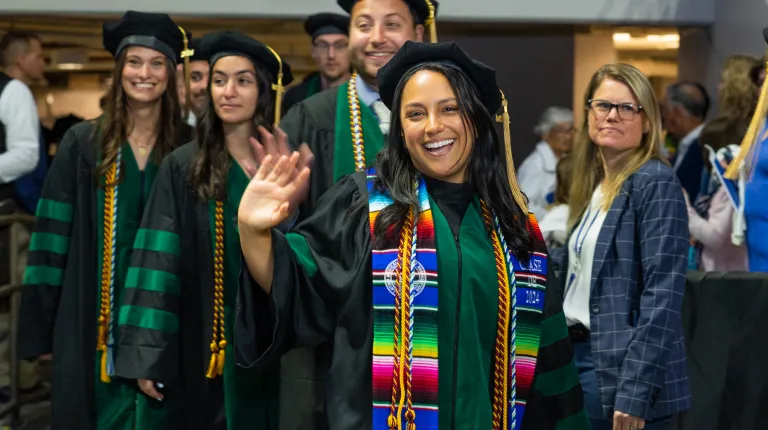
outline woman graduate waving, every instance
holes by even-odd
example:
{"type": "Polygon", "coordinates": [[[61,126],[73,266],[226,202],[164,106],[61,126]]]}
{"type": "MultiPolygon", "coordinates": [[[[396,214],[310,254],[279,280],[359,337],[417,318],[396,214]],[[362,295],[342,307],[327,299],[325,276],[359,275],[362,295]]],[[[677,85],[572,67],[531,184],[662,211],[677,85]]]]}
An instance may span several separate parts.
{"type": "Polygon", "coordinates": [[[308,169],[295,168],[299,156],[266,156],[242,197],[238,216],[241,244],[250,275],[244,271],[239,297],[236,357],[241,366],[268,365],[292,347],[333,340],[334,348],[328,382],[328,422],[330,429],[589,429],[559,297],[547,287],[547,251],[534,218],[527,213],[526,202],[515,181],[507,132],[505,146],[494,132],[493,115],[503,104],[505,125],[509,127],[506,103],[496,84],[494,70],[469,58],[455,43],[427,45],[408,41],[377,75],[382,99],[392,110],[390,138],[373,169],[344,177],[321,199],[317,211],[286,235],[274,229],[295,207],[307,185],[308,169]]]}
{"type": "Polygon", "coordinates": [[[134,245],[134,253],[128,277],[137,281],[127,290],[122,309],[117,374],[125,378],[138,379],[140,388],[149,396],[166,402],[173,411],[166,429],[194,430],[229,429],[276,429],[279,371],[265,372],[236,368],[232,353],[237,282],[241,267],[240,246],[235,221],[241,196],[249,181],[238,162],[254,163],[249,140],[259,126],[270,128],[276,121],[282,84],[292,81],[291,70],[272,49],[244,34],[236,32],[209,33],[202,38],[201,49],[210,59],[209,104],[198,124],[196,140],[171,153],[161,167],[134,245]]]}
{"type": "Polygon", "coordinates": [[[112,378],[121,297],[134,280],[126,277],[132,246],[158,166],[164,157],[180,144],[190,139],[191,129],[182,123],[176,88],[175,63],[184,48],[185,34],[168,15],[128,11],[119,21],[103,24],[103,46],[116,58],[112,85],[108,92],[104,115],[95,120],[81,123],[71,128],[63,138],[47,177],[37,211],[37,224],[31,240],[28,266],[25,273],[22,295],[20,330],[20,356],[31,357],[53,352],[53,429],[89,430],[162,428],[160,412],[148,407],[141,426],[136,424],[136,407],[145,401],[134,385],[112,378]]]}

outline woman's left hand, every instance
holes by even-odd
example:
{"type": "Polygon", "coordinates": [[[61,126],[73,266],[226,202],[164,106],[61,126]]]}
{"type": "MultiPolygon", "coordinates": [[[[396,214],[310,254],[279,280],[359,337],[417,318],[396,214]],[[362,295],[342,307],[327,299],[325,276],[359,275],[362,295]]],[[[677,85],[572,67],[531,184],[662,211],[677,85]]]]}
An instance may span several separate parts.
{"type": "Polygon", "coordinates": [[[619,411],[614,411],[613,430],[640,430],[644,429],[645,425],[645,420],[641,419],[619,411]]]}

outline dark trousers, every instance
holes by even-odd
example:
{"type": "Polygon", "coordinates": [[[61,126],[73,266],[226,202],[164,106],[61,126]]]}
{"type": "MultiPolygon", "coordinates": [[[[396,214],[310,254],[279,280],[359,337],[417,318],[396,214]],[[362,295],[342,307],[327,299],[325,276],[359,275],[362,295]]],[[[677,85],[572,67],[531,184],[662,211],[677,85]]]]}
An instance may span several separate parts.
{"type": "MultiPolygon", "coordinates": [[[[590,342],[586,341],[584,342],[573,342],[573,347],[577,369],[579,373],[579,379],[582,387],[586,409],[592,426],[592,430],[613,430],[613,416],[607,417],[603,412],[601,396],[597,382],[590,342]]],[[[667,426],[669,422],[669,417],[664,417],[645,424],[645,430],[664,430],[667,426]]]]}

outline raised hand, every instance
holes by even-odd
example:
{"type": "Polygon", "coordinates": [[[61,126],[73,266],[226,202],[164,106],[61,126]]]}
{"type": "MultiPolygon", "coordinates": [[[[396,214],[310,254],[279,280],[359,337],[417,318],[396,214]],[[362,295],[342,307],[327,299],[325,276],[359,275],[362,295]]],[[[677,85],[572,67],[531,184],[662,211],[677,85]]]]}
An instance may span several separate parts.
{"type": "Polygon", "coordinates": [[[241,230],[246,229],[254,233],[261,233],[277,226],[288,218],[297,203],[301,201],[307,192],[310,171],[309,167],[298,168],[300,155],[297,151],[289,155],[282,155],[275,157],[271,154],[266,154],[261,161],[258,169],[254,171],[253,166],[244,166],[252,178],[241,199],[238,214],[238,223],[241,230]]]}
{"type": "MultiPolygon", "coordinates": [[[[273,159],[277,160],[282,156],[291,156],[290,147],[288,143],[288,136],[279,127],[275,127],[274,134],[269,132],[267,129],[259,125],[258,130],[261,139],[259,140],[254,137],[250,138],[253,154],[258,165],[262,165],[266,157],[271,155],[273,159]]],[[[298,176],[301,171],[305,168],[311,169],[314,161],[314,155],[307,144],[301,144],[298,149],[299,158],[297,163],[291,172],[291,180],[298,176]]],[[[289,202],[290,210],[293,211],[305,200],[309,189],[307,182],[307,187],[295,195],[295,200],[289,202]]],[[[255,175],[255,167],[246,168],[247,173],[252,177],[255,175]]]]}

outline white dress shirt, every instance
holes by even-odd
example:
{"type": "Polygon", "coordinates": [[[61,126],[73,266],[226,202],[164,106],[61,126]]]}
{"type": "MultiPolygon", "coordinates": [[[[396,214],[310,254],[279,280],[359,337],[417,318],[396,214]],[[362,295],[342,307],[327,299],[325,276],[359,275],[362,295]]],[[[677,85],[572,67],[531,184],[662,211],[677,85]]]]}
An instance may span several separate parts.
{"type": "Polygon", "coordinates": [[[590,310],[589,303],[591,294],[592,276],[592,271],[594,260],[594,255],[600,231],[608,212],[600,208],[603,198],[602,186],[598,186],[594,192],[588,209],[572,233],[568,245],[568,275],[566,279],[566,288],[564,297],[563,310],[568,326],[572,326],[580,323],[590,330],[590,310]]]}
{"type": "Polygon", "coordinates": [[[6,86],[0,95],[0,120],[5,128],[6,151],[0,155],[0,183],[9,183],[29,173],[35,169],[39,160],[40,138],[40,125],[36,102],[29,88],[19,80],[12,80],[6,86]]]}

